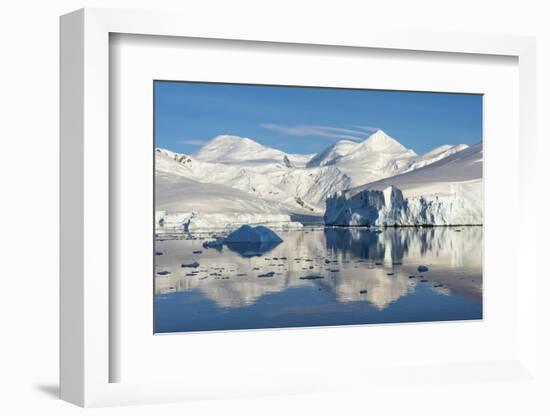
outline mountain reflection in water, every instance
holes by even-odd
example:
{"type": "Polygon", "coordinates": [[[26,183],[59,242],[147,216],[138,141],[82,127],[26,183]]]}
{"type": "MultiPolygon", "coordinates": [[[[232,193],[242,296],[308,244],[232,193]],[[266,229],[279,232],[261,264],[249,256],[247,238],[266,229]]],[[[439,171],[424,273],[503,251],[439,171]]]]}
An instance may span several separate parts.
{"type": "Polygon", "coordinates": [[[389,228],[378,231],[361,228],[306,227],[300,230],[277,231],[284,242],[272,247],[224,247],[220,250],[202,248],[202,242],[212,239],[213,233],[202,233],[158,236],[155,246],[155,332],[170,332],[377,323],[477,319],[482,319],[482,227],[389,228]],[[428,266],[429,271],[422,273],[417,272],[420,265],[428,266]],[[197,261],[198,267],[180,267],[197,261]]]}

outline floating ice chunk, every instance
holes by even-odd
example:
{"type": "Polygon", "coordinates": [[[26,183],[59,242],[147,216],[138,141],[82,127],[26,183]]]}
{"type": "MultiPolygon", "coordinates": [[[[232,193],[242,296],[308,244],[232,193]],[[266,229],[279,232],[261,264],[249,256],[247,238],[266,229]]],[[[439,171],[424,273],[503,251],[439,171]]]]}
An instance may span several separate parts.
{"type": "Polygon", "coordinates": [[[244,257],[249,257],[260,256],[270,251],[283,241],[275,232],[264,226],[259,226],[253,227],[248,225],[244,225],[231,233],[229,235],[223,242],[230,250],[235,251],[244,257]]]}
{"type": "Polygon", "coordinates": [[[221,248],[223,244],[223,238],[218,238],[218,239],[210,241],[206,241],[202,243],[203,248],[221,248]]]}
{"type": "Polygon", "coordinates": [[[253,227],[248,225],[244,225],[239,228],[228,235],[229,236],[225,239],[225,243],[267,243],[265,242],[281,243],[283,240],[274,232],[268,228],[263,226],[259,226],[253,227]]]}
{"type": "Polygon", "coordinates": [[[193,262],[185,264],[185,263],[180,266],[183,268],[196,268],[200,266],[200,265],[197,261],[193,261],[193,262]]]}
{"type": "Polygon", "coordinates": [[[312,280],[323,279],[324,277],[325,276],[317,275],[306,275],[308,276],[303,276],[299,278],[302,280],[312,280]]]}

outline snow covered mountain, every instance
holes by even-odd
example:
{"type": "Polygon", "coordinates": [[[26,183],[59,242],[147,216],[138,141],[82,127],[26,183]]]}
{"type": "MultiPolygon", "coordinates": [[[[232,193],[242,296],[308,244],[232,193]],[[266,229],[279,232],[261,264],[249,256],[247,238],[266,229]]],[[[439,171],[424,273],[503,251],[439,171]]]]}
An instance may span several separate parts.
{"type": "Polygon", "coordinates": [[[356,186],[401,173],[404,165],[404,161],[408,160],[416,156],[415,152],[405,147],[382,131],[378,130],[339,159],[337,163],[338,167],[346,174],[352,178],[352,186],[356,186]]]}
{"type": "Polygon", "coordinates": [[[317,154],[307,162],[307,167],[331,165],[335,164],[340,158],[353,151],[357,147],[359,143],[351,140],[342,139],[330,146],[322,152],[317,154]]]}
{"type": "Polygon", "coordinates": [[[405,147],[381,130],[378,130],[365,140],[359,143],[347,140],[341,140],[324,151],[313,157],[307,165],[308,167],[317,166],[334,165],[351,179],[352,186],[358,186],[420,168],[464,149],[468,146],[463,144],[454,146],[446,145],[436,148],[425,154],[419,156],[412,150],[405,147]]]}
{"type": "MultiPolygon", "coordinates": [[[[483,224],[482,144],[479,144],[454,153],[437,161],[406,173],[398,175],[340,192],[326,200],[325,223],[335,225],[458,225],[483,224]]],[[[437,150],[436,155],[447,152],[453,148],[437,150]]]]}
{"type": "Polygon", "coordinates": [[[206,144],[194,155],[181,154],[162,149],[156,149],[155,165],[157,188],[156,197],[157,225],[163,224],[177,227],[222,228],[238,224],[290,224],[297,218],[317,216],[321,222],[327,199],[335,194],[343,196],[346,190],[417,170],[446,159],[465,149],[467,145],[441,146],[420,156],[380,130],[360,142],[342,140],[316,155],[302,155],[290,154],[260,144],[250,139],[226,135],[218,136],[206,144]]]}
{"type": "Polygon", "coordinates": [[[280,159],[265,160],[261,164],[257,159],[253,162],[249,159],[243,159],[238,163],[217,163],[201,161],[192,156],[176,153],[161,149],[156,150],[156,170],[158,174],[187,178],[201,183],[222,185],[243,191],[251,195],[270,201],[287,204],[304,213],[322,215],[325,199],[329,195],[349,187],[349,179],[336,168],[332,166],[304,169],[285,162],[286,153],[280,159]]]}
{"type": "Polygon", "coordinates": [[[194,155],[195,159],[206,162],[228,164],[251,165],[259,165],[273,163],[284,163],[285,158],[293,165],[298,167],[304,166],[313,155],[292,155],[260,144],[248,138],[242,138],[237,136],[225,135],[220,135],[215,138],[203,146],[198,153],[194,155]]]}

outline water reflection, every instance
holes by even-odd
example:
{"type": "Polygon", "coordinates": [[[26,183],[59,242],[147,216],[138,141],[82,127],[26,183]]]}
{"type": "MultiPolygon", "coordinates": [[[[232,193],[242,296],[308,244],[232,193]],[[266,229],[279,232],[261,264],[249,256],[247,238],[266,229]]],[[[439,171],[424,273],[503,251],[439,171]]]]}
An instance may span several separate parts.
{"type": "Polygon", "coordinates": [[[233,242],[226,242],[225,246],[244,257],[251,257],[260,256],[273,250],[281,242],[255,242],[251,243],[233,242]]]}
{"type": "Polygon", "coordinates": [[[192,329],[227,329],[247,327],[298,326],[302,321],[309,325],[338,324],[340,316],[343,324],[353,318],[353,322],[367,323],[379,318],[386,322],[403,321],[403,317],[420,315],[425,320],[481,318],[482,282],[482,227],[439,228],[399,228],[374,231],[363,228],[312,228],[279,232],[283,242],[273,247],[224,247],[220,250],[202,248],[203,242],[211,238],[211,234],[190,234],[164,237],[156,243],[156,274],[155,281],[157,324],[166,332],[173,330],[186,330],[185,321],[193,311],[200,310],[204,328],[197,324],[192,329]],[[225,328],[216,323],[232,315],[236,317],[253,307],[255,312],[254,325],[250,322],[240,325],[237,317],[225,328]],[[177,293],[194,297],[168,307],[163,306],[177,293]],[[366,305],[352,317],[349,305],[366,305]],[[402,298],[418,299],[398,306],[397,301],[402,298]],[[428,265],[429,272],[418,273],[418,265],[428,265]],[[270,319],[285,314],[276,324],[270,324],[270,319]],[[196,268],[180,267],[193,262],[200,263],[196,268]],[[305,307],[311,303],[316,303],[315,313],[305,307]],[[303,279],[307,276],[318,276],[318,279],[303,279]],[[331,322],[325,323],[329,310],[331,322]],[[163,325],[163,321],[172,323],[167,326],[163,325]],[[194,309],[187,309],[192,302],[194,309]]]}

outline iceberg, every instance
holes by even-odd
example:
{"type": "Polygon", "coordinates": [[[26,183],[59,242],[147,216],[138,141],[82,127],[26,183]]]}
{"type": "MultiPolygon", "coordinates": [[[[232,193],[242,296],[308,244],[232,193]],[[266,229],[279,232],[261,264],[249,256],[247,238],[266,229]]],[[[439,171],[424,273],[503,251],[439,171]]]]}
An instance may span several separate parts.
{"type": "Polygon", "coordinates": [[[244,257],[249,257],[260,256],[270,251],[283,241],[275,232],[264,226],[259,226],[253,227],[248,225],[244,225],[239,228],[228,235],[228,237],[224,239],[224,243],[229,249],[238,253],[244,257]]]}
{"type": "Polygon", "coordinates": [[[259,226],[253,227],[248,225],[244,225],[229,234],[225,240],[225,243],[253,243],[272,242],[279,243],[283,240],[274,232],[268,228],[263,226],[259,226]]]}

